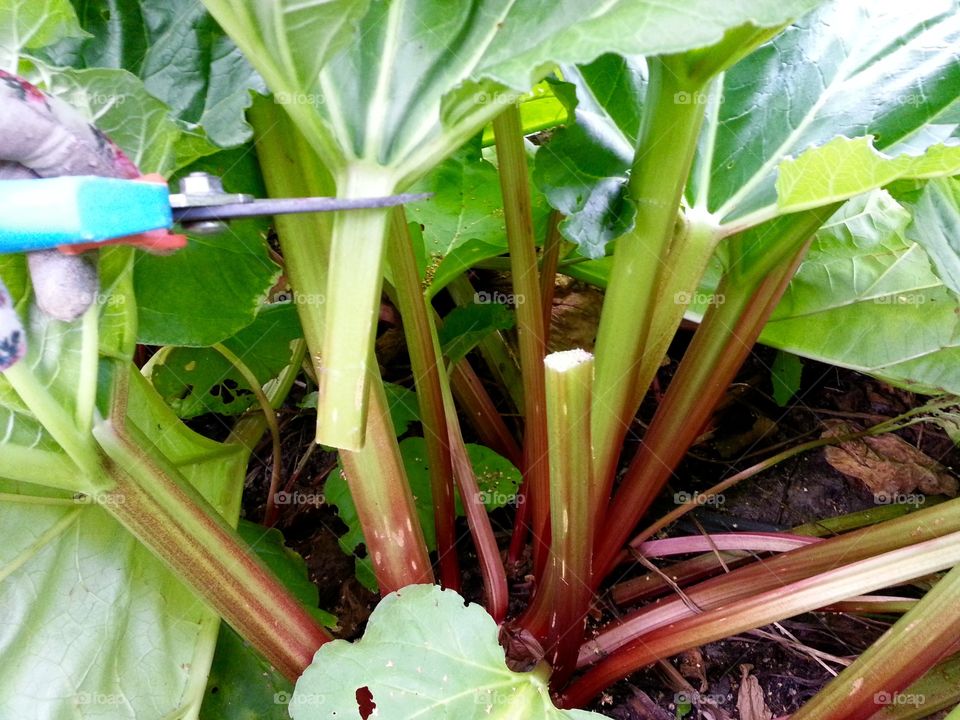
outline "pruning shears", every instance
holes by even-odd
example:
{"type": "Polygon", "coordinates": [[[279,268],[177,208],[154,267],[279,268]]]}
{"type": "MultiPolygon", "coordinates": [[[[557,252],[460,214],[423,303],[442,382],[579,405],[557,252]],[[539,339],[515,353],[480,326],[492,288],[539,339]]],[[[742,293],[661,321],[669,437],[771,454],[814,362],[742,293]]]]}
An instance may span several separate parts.
{"type": "Polygon", "coordinates": [[[17,180],[0,180],[0,253],[30,252],[58,247],[97,243],[178,225],[194,234],[210,234],[222,231],[230,219],[274,215],[379,208],[385,208],[428,198],[430,194],[403,194],[380,197],[352,199],[325,197],[255,199],[252,195],[225,192],[220,177],[203,172],[190,174],[180,179],[179,193],[170,193],[165,184],[97,176],[70,176],[17,180]]]}

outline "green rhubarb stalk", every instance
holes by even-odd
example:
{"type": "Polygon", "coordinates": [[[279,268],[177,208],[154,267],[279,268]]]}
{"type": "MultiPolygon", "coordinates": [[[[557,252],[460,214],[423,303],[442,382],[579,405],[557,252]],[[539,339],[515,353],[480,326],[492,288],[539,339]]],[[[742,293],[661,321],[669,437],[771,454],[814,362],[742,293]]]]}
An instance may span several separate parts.
{"type": "MultiPolygon", "coordinates": [[[[106,470],[115,484],[104,496],[103,505],[135,536],[165,562],[217,612],[285,676],[295,680],[311,662],[320,645],[332,638],[254,555],[227,522],[179,472],[177,468],[152,447],[150,439],[126,418],[126,383],[121,379],[115,391],[111,418],[95,423],[92,435],[111,462],[106,470]]],[[[119,378],[134,370],[118,371],[119,378]]]]}
{"type": "MultiPolygon", "coordinates": [[[[466,449],[454,401],[451,378],[444,372],[440,378],[454,478],[465,512],[472,541],[476,550],[484,585],[486,609],[496,622],[502,622],[507,612],[508,594],[506,575],[488,513],[482,499],[472,465],[466,449]]],[[[489,398],[464,359],[449,371],[451,376],[466,379],[472,376],[478,387],[476,393],[467,392],[478,400],[489,402],[489,398]]],[[[436,323],[430,321],[429,328],[435,356],[442,357],[436,323]]],[[[499,417],[494,409],[493,414],[499,422],[499,417]]],[[[436,319],[436,313],[432,314],[431,320],[436,319]]]]}
{"type": "MultiPolygon", "coordinates": [[[[921,699],[921,702],[899,702],[887,706],[873,716],[874,720],[918,720],[929,717],[941,710],[955,706],[960,700],[960,654],[956,654],[936,665],[919,680],[906,688],[898,699],[905,700],[921,699]]],[[[944,720],[960,718],[960,712],[954,712],[953,716],[948,716],[944,720]]]]}
{"type": "Polygon", "coordinates": [[[655,309],[664,299],[657,294],[657,277],[672,242],[682,194],[692,164],[698,136],[704,115],[704,104],[695,102],[678,102],[678,98],[694,95],[702,89],[702,83],[687,81],[677,57],[651,58],[643,124],[627,194],[638,209],[634,229],[618,239],[597,336],[593,418],[593,435],[596,458],[595,474],[607,495],[612,487],[623,439],[635,412],[634,399],[643,390],[636,387],[635,378],[643,356],[643,343],[649,332],[655,309]]]}
{"type": "Polygon", "coordinates": [[[412,584],[432,583],[434,578],[422,531],[406,476],[382,383],[378,376],[371,389],[367,431],[370,441],[356,452],[341,450],[340,456],[348,486],[363,530],[365,543],[382,595],[412,584]]]}
{"type": "Polygon", "coordinates": [[[793,720],[867,720],[886,705],[897,701],[903,691],[945,656],[955,645],[960,634],[960,565],[948,573],[852,664],[792,716],[793,720]]]}
{"type": "Polygon", "coordinates": [[[579,646],[583,639],[585,618],[592,598],[592,547],[598,499],[592,481],[592,458],[590,438],[590,407],[594,365],[593,356],[581,349],[550,354],[545,358],[546,402],[549,445],[551,542],[546,572],[554,576],[553,581],[545,584],[552,590],[547,598],[545,593],[538,593],[534,606],[545,602],[550,610],[545,645],[548,660],[555,670],[550,681],[555,686],[564,682],[575,670],[579,646]]]}
{"type": "MultiPolygon", "coordinates": [[[[326,287],[327,281],[326,263],[320,260],[328,256],[332,231],[330,212],[276,216],[275,221],[286,273],[293,291],[293,298],[303,329],[315,375],[320,377],[326,287]]],[[[262,174],[269,195],[279,197],[327,196],[333,193],[333,179],[286,113],[269,98],[256,98],[247,115],[255,131],[255,143],[262,174]]]]}
{"type": "Polygon", "coordinates": [[[422,290],[405,215],[402,207],[393,210],[387,251],[415,383],[426,445],[434,515],[441,584],[445,587],[458,590],[460,586],[460,574],[456,549],[454,487],[451,457],[439,370],[440,366],[432,338],[429,310],[422,290]]]}
{"type": "Polygon", "coordinates": [[[546,561],[549,544],[549,480],[543,360],[545,354],[544,327],[531,207],[526,150],[524,145],[519,109],[514,105],[505,109],[493,122],[494,129],[515,300],[524,397],[523,407],[525,422],[523,448],[524,453],[523,472],[527,501],[530,505],[534,566],[538,575],[546,561]]]}
{"type": "MultiPolygon", "coordinates": [[[[503,623],[508,607],[508,590],[505,571],[487,511],[483,503],[475,475],[462,436],[449,384],[444,381],[443,388],[454,475],[467,518],[468,525],[477,554],[484,583],[486,609],[497,623],[503,623]]],[[[434,331],[435,343],[439,345],[434,331]]]]}
{"type": "MultiPolygon", "coordinates": [[[[386,231],[390,214],[390,209],[371,209],[335,213],[327,272],[326,309],[320,369],[318,375],[317,442],[352,451],[360,450],[364,445],[369,390],[378,373],[373,351],[380,304],[386,231]]],[[[394,192],[394,182],[380,167],[353,163],[337,179],[338,196],[344,198],[376,197],[394,192]]]]}
{"type": "MultiPolygon", "coordinates": [[[[595,559],[595,578],[598,582],[611,570],[622,547],[700,431],[749,352],[784,291],[814,232],[835,211],[836,205],[777,219],[757,232],[776,232],[777,243],[762,263],[756,263],[748,271],[736,270],[721,281],[717,294],[725,300],[710,307],[644,437],[644,443],[632,461],[620,488],[611,502],[595,559]]],[[[602,452],[595,439],[595,453],[602,452]]]]}
{"type": "Polygon", "coordinates": [[[915,579],[960,563],[960,532],[858,561],[809,578],[739,599],[736,603],[724,605],[664,626],[642,635],[601,660],[567,689],[560,701],[562,707],[581,707],[612,683],[658,660],[692,648],[806,612],[864,593],[915,579]]]}

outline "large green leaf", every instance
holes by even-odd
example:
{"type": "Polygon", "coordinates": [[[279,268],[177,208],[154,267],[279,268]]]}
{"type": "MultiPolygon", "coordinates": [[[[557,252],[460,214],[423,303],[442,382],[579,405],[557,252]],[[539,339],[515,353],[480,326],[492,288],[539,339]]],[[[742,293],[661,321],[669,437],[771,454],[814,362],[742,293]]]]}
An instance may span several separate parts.
{"type": "Polygon", "coordinates": [[[117,0],[75,0],[74,5],[82,28],[90,34],[85,38],[68,38],[43,51],[44,56],[56,65],[68,65],[74,68],[105,68],[126,69],[142,79],[148,92],[168,106],[176,118],[191,128],[202,128],[211,141],[222,147],[237,145],[250,139],[252,132],[243,115],[250,102],[249,90],[264,91],[263,83],[233,43],[223,33],[201,5],[191,0],[141,0],[137,2],[121,2],[117,0]]]}
{"type": "MultiPolygon", "coordinates": [[[[267,293],[279,277],[280,269],[269,257],[265,239],[269,225],[265,219],[234,221],[218,235],[191,236],[187,247],[170,256],[140,255],[135,266],[135,285],[139,311],[139,336],[141,342],[162,345],[206,346],[225,339],[253,322],[267,293]]],[[[243,146],[204,157],[186,168],[183,172],[204,171],[223,177],[226,191],[263,196],[263,186],[255,156],[250,147],[243,146]]]]}
{"type": "MultiPolygon", "coordinates": [[[[943,156],[936,146],[944,137],[924,130],[956,100],[960,77],[960,14],[956,0],[921,0],[907,4],[891,0],[883,2],[832,2],[807,16],[726,72],[723,78],[722,99],[708,114],[698,159],[691,181],[691,198],[725,221],[753,213],[778,214],[777,191],[784,193],[784,209],[822,205],[889,182],[898,176],[866,142],[829,144],[835,137],[873,137],[873,147],[895,158],[906,151],[915,156],[933,145],[932,154],[943,156]],[[804,152],[780,183],[776,184],[780,163],[804,152]]],[[[895,164],[932,165],[934,161],[893,159],[895,164]]],[[[957,161],[940,159],[941,171],[957,161]]]]}
{"type": "Polygon", "coordinates": [[[537,672],[520,674],[506,667],[504,653],[497,641],[498,625],[479,605],[468,604],[455,592],[430,585],[409,586],[384,598],[371,615],[362,639],[352,644],[338,640],[324,645],[299,680],[289,709],[294,720],[315,720],[332,717],[358,717],[358,691],[367,689],[378,716],[398,720],[420,717],[441,717],[468,720],[522,718],[550,720],[603,718],[599,714],[576,710],[558,710],[551,701],[546,677],[537,672]]]}
{"type": "Polygon", "coordinates": [[[454,5],[436,0],[385,2],[286,3],[268,10],[256,3],[207,0],[209,9],[257,67],[281,102],[288,103],[292,115],[334,168],[358,159],[393,169],[398,185],[418,176],[456,148],[498,110],[499,105],[530,89],[556,62],[587,62],[608,51],[638,55],[681,51],[713,44],[729,29],[749,23],[764,27],[777,26],[817,5],[817,0],[759,0],[719,4],[705,0],[695,0],[680,7],[660,3],[617,0],[587,9],[577,0],[545,4],[532,1],[487,0],[471,5],[454,5]]]}
{"type": "MultiPolygon", "coordinates": [[[[93,718],[197,717],[207,670],[214,649],[219,619],[97,503],[105,495],[75,496],[39,485],[0,480],[0,518],[6,537],[0,553],[0,604],[5,610],[0,631],[0,653],[5,658],[0,670],[0,717],[93,718]]],[[[237,515],[247,456],[240,446],[231,449],[197,436],[178,422],[142,379],[132,384],[130,404],[136,424],[149,431],[160,449],[219,511],[237,515]]],[[[7,445],[0,448],[0,476],[6,476],[12,467],[7,445]]],[[[64,478],[50,478],[45,484],[64,485],[64,478]]]]}
{"type": "MultiPolygon", "coordinates": [[[[689,185],[689,201],[727,221],[751,214],[751,224],[781,213],[828,204],[903,178],[952,174],[960,168],[960,148],[943,145],[957,129],[958,119],[950,111],[960,79],[960,61],[955,50],[960,36],[960,14],[954,1],[925,0],[908,6],[897,2],[831,2],[804,18],[727,71],[713,93],[681,94],[675,102],[704,104],[707,118],[689,185]],[[853,26],[870,30],[851,34],[853,26]]],[[[576,123],[562,131],[537,156],[537,181],[554,206],[570,216],[561,229],[591,258],[602,254],[605,244],[632,225],[632,210],[622,196],[633,156],[643,91],[643,65],[615,58],[603,58],[588,66],[564,69],[564,77],[577,86],[576,123]]]]}
{"type": "Polygon", "coordinates": [[[871,136],[851,140],[840,136],[822,147],[804,152],[795,160],[786,160],[780,166],[777,181],[778,209],[786,213],[819,206],[827,202],[843,200],[873,189],[888,185],[898,180],[949,176],[960,172],[960,145],[934,144],[921,155],[902,154],[891,157],[878,152],[874,149],[871,136]]]}
{"type": "MultiPolygon", "coordinates": [[[[817,235],[813,245],[760,338],[762,342],[810,358],[863,371],[918,391],[960,393],[960,320],[957,297],[936,273],[927,252],[909,238],[917,227],[940,227],[940,213],[952,213],[954,223],[960,214],[955,198],[931,188],[924,192],[937,198],[917,204],[912,215],[883,190],[851,200],[817,235]]],[[[932,232],[925,233],[925,242],[946,245],[947,239],[932,232]]]]}

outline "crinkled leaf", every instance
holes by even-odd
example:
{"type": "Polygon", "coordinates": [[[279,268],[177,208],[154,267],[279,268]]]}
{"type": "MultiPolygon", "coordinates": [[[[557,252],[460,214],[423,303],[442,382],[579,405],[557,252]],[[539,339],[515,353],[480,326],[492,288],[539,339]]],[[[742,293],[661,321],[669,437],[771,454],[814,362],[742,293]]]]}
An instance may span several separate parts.
{"type": "Polygon", "coordinates": [[[202,128],[209,140],[222,147],[237,145],[250,139],[252,132],[244,117],[244,111],[250,104],[249,90],[264,92],[262,81],[233,43],[224,34],[201,5],[191,0],[141,0],[137,2],[120,2],[116,0],[77,0],[74,4],[82,27],[91,35],[87,38],[64,40],[43,53],[55,64],[83,68],[105,67],[129,70],[142,79],[148,92],[168,105],[176,118],[191,128],[202,128]]]}
{"type": "MultiPolygon", "coordinates": [[[[238,415],[257,403],[255,395],[241,372],[217,351],[209,348],[180,348],[162,350],[158,360],[151,362],[149,376],[155,388],[180,417],[189,418],[210,412],[226,415],[238,415]]],[[[267,306],[250,325],[225,340],[223,344],[236,355],[259,380],[261,386],[278,375],[290,362],[290,342],[303,336],[294,306],[289,304],[267,306]]]]}
{"type": "Polygon", "coordinates": [[[625,196],[628,171],[632,163],[640,127],[640,115],[646,83],[646,65],[641,58],[627,59],[614,55],[604,55],[588,65],[563,67],[564,78],[575,87],[576,107],[571,109],[576,122],[556,132],[552,138],[537,154],[534,179],[552,206],[567,216],[560,228],[565,237],[579,246],[582,255],[594,258],[603,256],[607,243],[632,228],[636,210],[625,196]]]}
{"type": "Polygon", "coordinates": [[[918,199],[913,205],[913,220],[906,230],[906,237],[923,247],[932,260],[937,274],[947,287],[960,298],[960,181],[953,179],[934,180],[926,184],[918,199]]]}
{"type": "Polygon", "coordinates": [[[32,50],[46,46],[67,37],[81,37],[85,34],[78,22],[76,14],[69,0],[1,0],[0,5],[0,68],[12,72],[16,71],[18,58],[24,50],[32,50]]]}
{"type": "MultiPolygon", "coordinates": [[[[289,716],[286,706],[293,689],[292,683],[271,666],[255,649],[227,625],[222,625],[219,635],[200,715],[200,720],[287,720],[289,716]]],[[[317,587],[309,580],[306,564],[301,556],[285,546],[283,536],[279,530],[272,529],[241,519],[237,528],[240,535],[292,593],[328,627],[333,627],[336,617],[316,608],[318,597],[317,587]]]]}
{"type": "Polygon", "coordinates": [[[943,134],[923,130],[955,101],[960,75],[957,47],[960,40],[960,15],[956,0],[922,0],[907,4],[891,0],[883,2],[832,2],[811,13],[727,71],[723,77],[722,100],[708,116],[690,189],[692,197],[726,220],[757,211],[777,213],[777,168],[788,156],[797,157],[808,148],[815,148],[800,167],[808,168],[802,184],[792,182],[783,189],[802,196],[805,208],[832,201],[831,183],[845,183],[861,192],[877,185],[863,182],[870,177],[882,183],[887,171],[875,169],[882,156],[876,155],[864,166],[865,142],[825,144],[839,136],[854,138],[872,135],[875,149],[898,155],[906,150],[914,155],[924,152],[931,143],[943,142],[943,134]],[[837,165],[825,158],[841,149],[860,151],[861,157],[855,166],[837,165]]]}
{"type": "MultiPolygon", "coordinates": [[[[135,284],[139,310],[139,342],[161,345],[207,346],[231,336],[254,320],[267,293],[279,276],[280,270],[269,257],[265,241],[268,223],[261,219],[234,221],[220,235],[192,236],[187,247],[170,256],[140,255],[135,266],[135,284]]],[[[248,147],[241,147],[202,158],[183,172],[204,171],[223,176],[226,192],[245,192],[262,197],[262,183],[254,154],[248,147]]]]}
{"type": "Polygon", "coordinates": [[[475,303],[456,308],[445,317],[443,325],[438,333],[442,351],[452,364],[459,361],[487,336],[494,331],[510,329],[515,326],[516,318],[507,306],[497,302],[475,303]]]}
{"type": "Polygon", "coordinates": [[[443,258],[470,238],[503,245],[506,250],[504,218],[497,169],[482,158],[478,143],[471,143],[439,165],[414,187],[415,192],[432,192],[431,202],[412,204],[408,211],[408,217],[422,225],[426,253],[433,258],[443,258]]]}
{"type": "Polygon", "coordinates": [[[587,720],[604,716],[583,711],[556,709],[551,700],[546,678],[536,673],[517,673],[506,667],[504,653],[497,641],[499,627],[480,605],[468,604],[455,592],[430,585],[414,585],[386,596],[371,614],[363,638],[353,644],[338,640],[324,645],[299,680],[289,709],[294,720],[358,716],[357,690],[368,689],[379,716],[399,720],[421,717],[454,717],[469,720],[519,718],[587,720]]]}
{"type": "MultiPolygon", "coordinates": [[[[912,216],[883,190],[850,200],[818,233],[810,250],[760,338],[762,342],[813,359],[859,370],[918,391],[960,393],[960,319],[957,296],[944,285],[923,248],[905,237],[912,216]]],[[[920,207],[914,208],[914,224],[927,222],[920,207]]]]}

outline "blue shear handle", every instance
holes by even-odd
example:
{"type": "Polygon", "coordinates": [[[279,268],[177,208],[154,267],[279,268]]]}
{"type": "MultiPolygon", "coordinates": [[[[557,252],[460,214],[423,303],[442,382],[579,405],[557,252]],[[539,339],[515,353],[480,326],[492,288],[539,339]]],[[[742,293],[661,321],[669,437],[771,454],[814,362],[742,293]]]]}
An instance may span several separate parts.
{"type": "Polygon", "coordinates": [[[94,176],[64,176],[52,178],[0,181],[0,253],[22,252],[52,248],[57,246],[101,241],[172,226],[168,187],[160,184],[94,176]]]}

